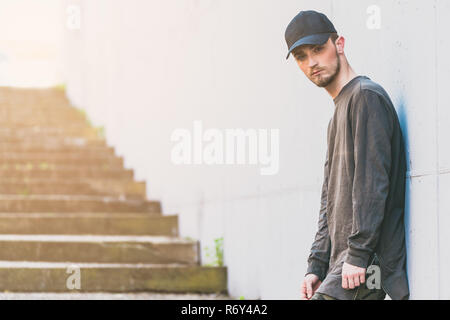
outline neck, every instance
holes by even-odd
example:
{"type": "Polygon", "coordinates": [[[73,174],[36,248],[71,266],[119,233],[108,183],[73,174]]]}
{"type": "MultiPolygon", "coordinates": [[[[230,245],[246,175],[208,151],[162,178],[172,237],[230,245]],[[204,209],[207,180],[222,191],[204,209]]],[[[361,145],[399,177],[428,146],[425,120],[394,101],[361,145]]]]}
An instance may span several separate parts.
{"type": "Polygon", "coordinates": [[[332,98],[333,99],[338,95],[343,87],[350,81],[357,76],[357,75],[348,63],[344,65],[343,64],[339,73],[336,77],[335,80],[326,87],[325,88],[332,98]]]}

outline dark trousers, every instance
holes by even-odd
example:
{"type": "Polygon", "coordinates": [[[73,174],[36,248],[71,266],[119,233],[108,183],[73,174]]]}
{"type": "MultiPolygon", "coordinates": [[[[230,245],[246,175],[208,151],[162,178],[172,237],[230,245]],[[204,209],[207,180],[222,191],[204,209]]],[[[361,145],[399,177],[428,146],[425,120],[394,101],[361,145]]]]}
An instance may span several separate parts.
{"type": "MultiPolygon", "coordinates": [[[[357,290],[352,300],[385,300],[386,294],[382,288],[378,289],[371,289],[367,288],[366,282],[357,287],[357,290]]],[[[311,300],[339,300],[335,298],[318,292],[317,292],[312,296],[311,300]]],[[[379,265],[378,257],[375,255],[372,260],[372,264],[379,265]]]]}
{"type": "MultiPolygon", "coordinates": [[[[382,290],[384,289],[368,289],[365,283],[357,287],[357,291],[355,295],[353,300],[384,300],[386,296],[386,293],[382,290]]],[[[325,294],[320,293],[316,292],[312,297],[311,300],[339,300],[325,294]]]]}

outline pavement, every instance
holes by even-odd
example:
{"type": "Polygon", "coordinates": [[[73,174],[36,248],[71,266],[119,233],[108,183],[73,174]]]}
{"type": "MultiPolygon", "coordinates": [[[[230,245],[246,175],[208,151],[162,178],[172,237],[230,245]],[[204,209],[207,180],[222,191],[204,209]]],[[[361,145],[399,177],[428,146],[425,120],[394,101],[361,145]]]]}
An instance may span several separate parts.
{"type": "Polygon", "coordinates": [[[236,299],[223,294],[183,294],[161,293],[150,292],[136,293],[75,293],[20,293],[4,292],[0,294],[0,300],[236,300],[236,299]]]}

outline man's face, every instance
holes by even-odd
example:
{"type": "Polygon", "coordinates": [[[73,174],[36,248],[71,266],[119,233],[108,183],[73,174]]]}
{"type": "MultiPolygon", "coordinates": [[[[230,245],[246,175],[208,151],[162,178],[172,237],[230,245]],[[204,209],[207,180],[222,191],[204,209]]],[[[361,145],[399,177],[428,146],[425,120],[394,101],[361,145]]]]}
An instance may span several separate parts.
{"type": "Polygon", "coordinates": [[[319,87],[326,87],[334,80],[339,73],[340,69],[340,62],[336,46],[335,46],[330,37],[324,45],[301,45],[292,52],[299,67],[309,79],[319,87]],[[319,73],[313,74],[318,71],[320,71],[319,73]]]}

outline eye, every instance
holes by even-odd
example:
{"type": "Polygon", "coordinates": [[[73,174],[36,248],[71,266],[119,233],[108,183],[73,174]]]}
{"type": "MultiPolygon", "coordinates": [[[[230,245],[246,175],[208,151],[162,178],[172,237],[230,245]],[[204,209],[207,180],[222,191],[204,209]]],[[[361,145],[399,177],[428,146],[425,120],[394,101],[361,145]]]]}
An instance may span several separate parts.
{"type": "Polygon", "coordinates": [[[315,47],[314,50],[315,52],[319,52],[324,48],[320,46],[321,47],[315,47]]]}

